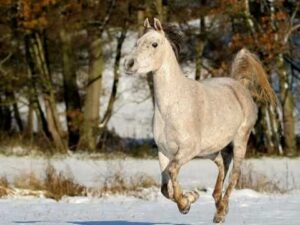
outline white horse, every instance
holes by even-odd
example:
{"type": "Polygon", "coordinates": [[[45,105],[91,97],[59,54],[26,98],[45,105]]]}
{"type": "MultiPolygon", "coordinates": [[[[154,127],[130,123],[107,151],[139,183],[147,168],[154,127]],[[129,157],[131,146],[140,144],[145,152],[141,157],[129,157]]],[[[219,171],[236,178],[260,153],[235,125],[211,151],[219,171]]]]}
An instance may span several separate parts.
{"type": "Polygon", "coordinates": [[[171,42],[167,32],[163,28],[159,20],[155,19],[153,28],[146,18],[144,25],[147,31],[137,42],[136,46],[132,52],[125,60],[125,69],[128,74],[141,74],[153,72],[155,101],[154,124],[154,137],[159,149],[158,155],[162,174],[161,192],[164,196],[176,202],[181,213],[185,214],[189,211],[191,204],[195,202],[199,196],[195,191],[183,193],[177,179],[180,168],[195,157],[208,157],[214,161],[218,167],[219,171],[213,195],[216,206],[215,223],[223,222],[228,211],[228,205],[229,197],[237,182],[240,172],[240,165],[245,156],[249,135],[257,120],[257,107],[253,99],[262,100],[274,104],[276,100],[274,93],[267,79],[266,73],[258,59],[246,49],[240,50],[233,62],[231,74],[231,78],[211,78],[199,82],[185,77],[182,72],[176,57],[176,43],[171,42]],[[223,196],[222,191],[224,181],[233,155],[233,167],[228,186],[223,196]],[[232,154],[227,154],[225,149],[231,142],[233,146],[232,154]]]}

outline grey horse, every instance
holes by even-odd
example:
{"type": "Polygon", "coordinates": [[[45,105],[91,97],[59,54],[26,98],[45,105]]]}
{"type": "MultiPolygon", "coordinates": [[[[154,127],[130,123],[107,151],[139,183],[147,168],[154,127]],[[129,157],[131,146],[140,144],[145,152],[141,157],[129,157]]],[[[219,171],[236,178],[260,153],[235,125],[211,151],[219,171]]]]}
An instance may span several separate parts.
{"type": "Polygon", "coordinates": [[[219,172],[213,194],[215,200],[216,212],[213,221],[217,223],[223,222],[228,211],[229,198],[239,178],[241,163],[245,156],[249,135],[257,120],[257,106],[255,101],[262,101],[276,105],[276,97],[268,81],[267,76],[258,58],[247,50],[243,49],[238,52],[233,62],[230,77],[222,78],[210,78],[199,82],[185,77],[176,58],[176,45],[171,40],[158,19],[155,19],[152,27],[147,18],[144,23],[146,30],[145,34],[140,38],[132,52],[126,57],[124,65],[127,74],[141,74],[153,72],[155,106],[153,124],[154,139],[159,149],[158,155],[162,174],[161,192],[165,197],[174,201],[177,205],[180,212],[184,214],[188,213],[190,207],[199,197],[198,193],[194,191],[183,193],[177,178],[180,168],[195,157],[206,157],[212,159],[217,165],[219,172]],[[222,195],[223,183],[233,157],[233,166],[228,186],[224,194],[222,195]],[[226,148],[231,143],[233,147],[231,154],[224,154],[226,148]]]}

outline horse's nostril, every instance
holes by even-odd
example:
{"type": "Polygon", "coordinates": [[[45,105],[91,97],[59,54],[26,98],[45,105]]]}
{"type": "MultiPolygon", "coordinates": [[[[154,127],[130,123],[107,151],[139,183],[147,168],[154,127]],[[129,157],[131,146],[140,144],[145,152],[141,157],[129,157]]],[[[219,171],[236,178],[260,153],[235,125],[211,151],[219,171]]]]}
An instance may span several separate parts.
{"type": "Polygon", "coordinates": [[[128,65],[128,68],[132,68],[134,64],[134,60],[132,59],[130,59],[127,65],[128,65]]]}

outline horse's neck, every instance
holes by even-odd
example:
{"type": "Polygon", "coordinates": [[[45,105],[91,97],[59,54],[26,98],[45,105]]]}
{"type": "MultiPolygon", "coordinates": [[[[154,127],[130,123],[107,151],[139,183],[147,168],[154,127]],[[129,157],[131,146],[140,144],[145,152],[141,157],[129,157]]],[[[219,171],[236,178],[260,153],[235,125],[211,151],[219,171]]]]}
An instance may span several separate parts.
{"type": "Polygon", "coordinates": [[[154,73],[153,77],[154,85],[155,103],[155,107],[158,107],[159,111],[163,111],[171,104],[177,99],[178,92],[178,88],[182,83],[183,79],[185,79],[184,75],[183,75],[174,53],[172,49],[169,50],[172,51],[165,55],[161,68],[154,73]]]}

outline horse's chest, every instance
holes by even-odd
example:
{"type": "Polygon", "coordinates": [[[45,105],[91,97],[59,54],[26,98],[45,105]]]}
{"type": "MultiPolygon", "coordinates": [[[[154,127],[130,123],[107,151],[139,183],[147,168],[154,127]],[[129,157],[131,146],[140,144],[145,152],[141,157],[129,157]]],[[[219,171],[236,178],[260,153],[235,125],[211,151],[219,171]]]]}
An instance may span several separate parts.
{"type": "Polygon", "coordinates": [[[176,153],[178,149],[178,142],[175,128],[163,118],[159,111],[155,111],[153,124],[153,128],[154,138],[156,143],[160,149],[160,150],[165,152],[168,154],[176,153]]]}

